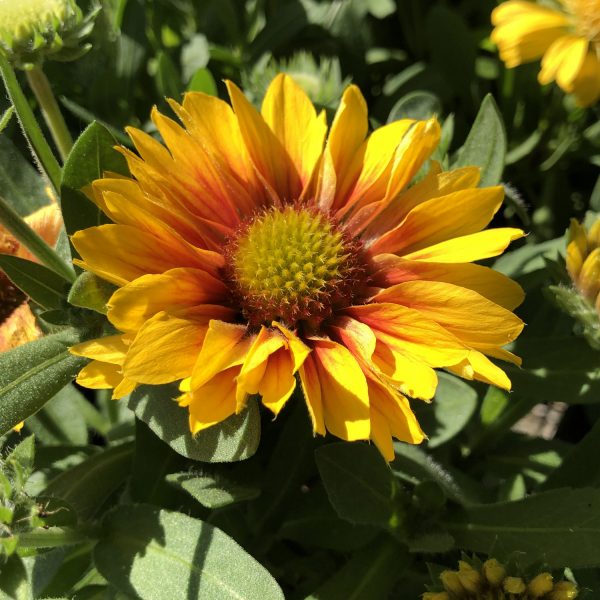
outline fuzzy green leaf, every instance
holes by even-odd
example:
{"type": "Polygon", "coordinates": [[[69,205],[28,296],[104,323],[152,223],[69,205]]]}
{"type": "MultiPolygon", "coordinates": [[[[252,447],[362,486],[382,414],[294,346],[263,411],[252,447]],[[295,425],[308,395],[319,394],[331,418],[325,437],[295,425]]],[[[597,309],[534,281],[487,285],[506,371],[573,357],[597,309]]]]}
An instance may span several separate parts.
{"type": "Polygon", "coordinates": [[[466,166],[477,166],[481,168],[481,175],[480,186],[484,187],[498,184],[501,180],[505,162],[507,142],[503,121],[497,106],[491,94],[488,94],[484,99],[474,123],[464,145],[460,151],[456,162],[453,166],[454,168],[466,166]]]}
{"type": "Polygon", "coordinates": [[[233,415],[224,421],[205,430],[194,436],[190,433],[187,409],[179,407],[175,400],[179,393],[176,385],[164,386],[141,386],[131,394],[128,405],[135,413],[138,418],[145,422],[156,435],[180,454],[193,460],[208,462],[232,462],[247,459],[255,453],[260,439],[260,417],[256,401],[251,399],[246,409],[240,415],[233,415]]]}
{"type": "Polygon", "coordinates": [[[474,552],[488,553],[492,551],[499,560],[504,560],[510,555],[519,554],[519,562],[525,565],[539,561],[547,564],[552,568],[561,568],[567,566],[574,568],[596,567],[600,565],[600,489],[585,488],[572,490],[565,488],[534,495],[519,501],[485,505],[473,506],[456,513],[446,521],[445,526],[455,538],[457,547],[474,552]]]}
{"type": "Polygon", "coordinates": [[[266,569],[240,547],[235,541],[214,526],[180,513],[161,510],[145,505],[131,505],[118,507],[104,518],[101,538],[94,550],[94,561],[101,574],[113,585],[124,593],[147,600],[163,600],[167,598],[238,600],[283,600],[283,593],[266,569]]]}
{"type": "Polygon", "coordinates": [[[65,306],[67,284],[64,278],[40,264],[14,256],[0,254],[0,268],[14,284],[37,304],[46,310],[59,309],[65,306]]]}
{"type": "Polygon", "coordinates": [[[116,288],[116,286],[104,280],[90,272],[85,271],[78,276],[69,292],[68,301],[72,305],[93,310],[106,315],[107,309],[106,305],[116,288]]]}
{"type": "Polygon", "coordinates": [[[395,487],[391,471],[375,447],[361,443],[343,443],[329,444],[319,448],[315,452],[317,465],[330,501],[336,511],[341,517],[354,523],[373,524],[386,527],[390,524],[395,512],[394,499],[395,487]]]}
{"type": "Polygon", "coordinates": [[[73,380],[80,369],[87,363],[88,359],[74,356],[69,353],[68,347],[82,341],[82,333],[74,329],[69,329],[58,333],[45,337],[0,354],[0,434],[4,434],[21,421],[34,414],[51,398],[68,383],[73,380]]]}
{"type": "Polygon", "coordinates": [[[106,171],[110,171],[123,174],[128,172],[125,160],[115,149],[116,140],[108,130],[97,122],[92,122],[76,141],[65,163],[61,184],[61,206],[67,232],[69,236],[78,230],[108,222],[100,210],[81,190],[97,179],[101,178],[106,171]]]}

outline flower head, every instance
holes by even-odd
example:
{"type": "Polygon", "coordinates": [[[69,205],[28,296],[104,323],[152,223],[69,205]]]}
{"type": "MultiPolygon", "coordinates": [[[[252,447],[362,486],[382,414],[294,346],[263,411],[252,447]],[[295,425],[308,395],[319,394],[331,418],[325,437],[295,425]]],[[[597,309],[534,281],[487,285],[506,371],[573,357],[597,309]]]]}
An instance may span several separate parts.
{"type": "Polygon", "coordinates": [[[600,349],[600,219],[596,220],[587,231],[585,226],[573,219],[569,229],[566,256],[566,269],[572,285],[564,285],[550,286],[549,290],[558,306],[576,320],[584,335],[592,347],[600,349]]]}
{"type": "Polygon", "coordinates": [[[96,7],[85,17],[75,0],[0,0],[0,50],[12,63],[21,68],[28,68],[42,61],[44,57],[49,56],[56,60],[74,60],[89,50],[90,45],[81,45],[81,41],[89,34],[93,26],[93,21],[100,8],[96,7]]]}
{"type": "Polygon", "coordinates": [[[460,560],[458,571],[445,570],[440,574],[440,581],[444,591],[423,593],[422,600],[503,600],[508,597],[514,600],[574,600],[579,593],[576,585],[567,581],[554,582],[553,576],[547,572],[540,573],[529,580],[523,577],[507,576],[506,568],[495,559],[489,559],[482,564],[477,560],[470,561],[460,560]]]}
{"type": "Polygon", "coordinates": [[[555,81],[565,92],[573,94],[581,106],[592,105],[600,96],[600,0],[562,0],[560,7],[552,8],[524,0],[510,0],[498,6],[492,13],[492,22],[495,27],[491,39],[498,45],[501,58],[509,69],[526,62],[542,59],[538,80],[543,85],[555,81]]]}
{"type": "Polygon", "coordinates": [[[258,394],[276,416],[300,385],[315,433],[329,432],[345,440],[372,439],[388,459],[393,458],[392,437],[417,444],[425,437],[410,407],[408,397],[431,401],[437,386],[436,368],[445,368],[461,376],[510,388],[508,377],[488,357],[519,363],[519,359],[502,348],[519,334],[524,324],[510,311],[522,301],[522,289],[505,276],[470,262],[498,255],[523,232],[508,227],[483,231],[502,203],[503,187],[478,189],[479,171],[474,166],[445,172],[433,161],[425,178],[409,186],[436,146],[441,132],[436,121],[396,121],[368,135],[367,105],[355,85],[347,88],[329,131],[323,113],[318,115],[307,96],[291,78],[279,74],[269,88],[259,114],[234,84],[227,83],[232,104],[200,93],[187,93],[181,105],[170,101],[184,128],[155,110],[152,117],[167,147],[137,129],[129,130],[140,156],[122,148],[133,176],[129,179],[104,178],[93,183],[95,201],[114,223],[79,231],[72,237],[83,267],[119,286],[108,303],[108,318],[120,334],[79,344],[71,352],[94,359],[79,373],[78,382],[88,387],[113,388],[115,398],[129,393],[137,384],[160,384],[181,380],[179,404],[188,409],[190,429],[194,434],[244,409],[248,396],[258,394]]]}

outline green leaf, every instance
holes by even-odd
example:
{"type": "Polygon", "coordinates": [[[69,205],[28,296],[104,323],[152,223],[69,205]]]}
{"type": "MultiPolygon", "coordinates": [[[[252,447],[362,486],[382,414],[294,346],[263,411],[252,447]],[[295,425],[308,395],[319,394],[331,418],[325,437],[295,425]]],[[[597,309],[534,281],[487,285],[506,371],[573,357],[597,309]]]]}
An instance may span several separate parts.
{"type": "Polygon", "coordinates": [[[45,182],[39,174],[21,154],[9,139],[4,134],[0,139],[0,155],[2,159],[0,163],[0,188],[2,194],[19,215],[23,217],[30,215],[36,210],[49,203],[49,198],[45,182]]]}
{"type": "Polygon", "coordinates": [[[572,449],[565,457],[561,465],[551,473],[541,488],[548,489],[562,487],[580,487],[587,486],[600,487],[600,462],[597,458],[600,454],[600,420],[597,420],[590,431],[572,449]]]}
{"type": "Polygon", "coordinates": [[[1,565],[0,580],[0,593],[2,600],[6,599],[11,600],[30,600],[30,594],[26,571],[22,560],[17,554],[13,554],[1,565]]]}
{"type": "Polygon", "coordinates": [[[480,186],[484,187],[498,184],[501,180],[502,174],[504,168],[507,144],[504,126],[500,113],[491,94],[487,94],[483,101],[472,128],[462,148],[459,152],[457,160],[453,166],[455,168],[466,166],[479,166],[481,170],[481,177],[480,186]]]}
{"type": "Polygon", "coordinates": [[[443,76],[448,87],[452,89],[454,93],[463,98],[470,98],[470,88],[475,72],[476,47],[473,37],[460,13],[442,6],[434,6],[429,12],[427,19],[427,32],[432,64],[436,67],[437,71],[443,76]]]}
{"type": "Polygon", "coordinates": [[[187,91],[201,92],[213,96],[217,96],[218,92],[216,83],[210,71],[206,68],[199,68],[191,79],[188,85],[187,91]]]}
{"type": "Polygon", "coordinates": [[[498,418],[504,411],[509,403],[509,397],[507,392],[493,386],[489,386],[487,391],[483,399],[480,411],[480,418],[481,424],[485,427],[487,427],[496,421],[498,418]]]}
{"type": "Polygon", "coordinates": [[[9,124],[15,112],[15,108],[12,104],[2,115],[0,118],[0,132],[1,134],[9,124]]]}
{"type": "Polygon", "coordinates": [[[188,413],[187,409],[181,408],[174,400],[179,394],[176,384],[165,386],[141,386],[131,394],[128,405],[138,418],[145,422],[156,435],[180,454],[193,460],[208,462],[232,462],[247,459],[255,453],[260,439],[260,417],[257,402],[251,398],[246,409],[240,415],[233,415],[224,421],[205,430],[193,437],[189,430],[188,413]]]}
{"type": "Polygon", "coordinates": [[[379,532],[378,528],[367,525],[358,525],[339,518],[329,501],[322,485],[314,485],[298,496],[292,504],[287,504],[283,522],[277,533],[278,539],[292,540],[306,547],[330,549],[340,552],[350,552],[362,547],[373,539],[379,532]]]}
{"type": "Polygon", "coordinates": [[[391,539],[382,538],[374,542],[368,547],[354,554],[346,564],[305,600],[387,600],[394,586],[408,566],[410,561],[408,552],[391,539]]]}
{"type": "Polygon", "coordinates": [[[429,92],[423,91],[414,91],[400,98],[394,105],[390,111],[387,121],[389,123],[403,119],[407,119],[426,120],[441,113],[441,104],[437,96],[429,92]]]}
{"type": "Polygon", "coordinates": [[[475,390],[463,381],[451,375],[444,373],[438,373],[439,382],[434,401],[431,405],[424,405],[420,403],[414,403],[413,407],[424,431],[426,431],[429,439],[427,444],[428,448],[435,448],[445,443],[462,431],[474,413],[477,407],[477,394],[475,390]]]}
{"type": "Polygon", "coordinates": [[[236,600],[283,600],[283,593],[266,569],[240,547],[235,541],[213,526],[180,513],[167,511],[144,505],[120,506],[107,515],[103,523],[101,538],[94,550],[94,561],[101,574],[113,585],[126,594],[150,600],[162,600],[169,598],[236,600]]]}
{"type": "Polygon", "coordinates": [[[63,308],[66,299],[67,283],[64,278],[42,265],[16,256],[0,254],[0,268],[14,284],[37,304],[47,310],[63,308]]]}
{"type": "Polygon", "coordinates": [[[249,513],[251,526],[255,534],[277,524],[286,508],[286,501],[302,483],[307,473],[313,466],[313,437],[310,422],[306,412],[304,400],[297,390],[289,402],[292,410],[280,431],[278,439],[266,468],[262,485],[262,492],[259,498],[250,505],[249,513]],[[288,457],[281,461],[282,456],[288,457]]]}
{"type": "Polygon", "coordinates": [[[18,466],[23,483],[29,478],[33,470],[35,454],[35,436],[31,435],[19,442],[6,457],[5,461],[10,464],[11,463],[18,466]]]}
{"type": "Polygon", "coordinates": [[[206,36],[199,34],[195,34],[188,43],[183,46],[181,54],[182,75],[185,82],[189,82],[199,71],[207,66],[210,58],[209,45],[206,36]]]}
{"type": "Polygon", "coordinates": [[[37,413],[28,419],[26,424],[28,429],[32,431],[41,442],[46,445],[68,444],[79,445],[87,445],[88,439],[86,422],[79,409],[81,405],[88,402],[73,385],[68,385],[60,391],[37,413]]]}
{"type": "Polygon", "coordinates": [[[63,170],[61,185],[61,206],[67,232],[70,236],[78,230],[108,222],[100,210],[81,190],[97,179],[101,178],[106,170],[122,174],[128,174],[125,158],[114,149],[116,140],[108,130],[97,122],[92,122],[76,141],[68,157],[63,170]]]}
{"type": "Polygon", "coordinates": [[[0,354],[0,434],[4,434],[16,425],[35,413],[62,388],[75,378],[80,370],[89,360],[69,354],[68,347],[82,341],[81,332],[73,329],[68,329],[58,333],[47,336],[0,354]]]}
{"type": "Polygon", "coordinates": [[[178,100],[183,88],[179,72],[172,60],[166,52],[160,51],[157,56],[156,63],[156,69],[155,80],[158,92],[161,97],[172,98],[178,100]]]}
{"type": "Polygon", "coordinates": [[[600,489],[585,488],[576,490],[566,489],[555,490],[531,496],[520,501],[476,506],[461,511],[448,518],[445,525],[455,538],[458,547],[472,552],[491,553],[501,561],[510,555],[519,554],[519,562],[525,565],[540,561],[552,568],[562,568],[566,566],[573,568],[598,567],[600,562],[600,489]]]}
{"type": "Polygon", "coordinates": [[[395,460],[390,465],[395,476],[404,481],[415,484],[427,481],[434,481],[440,486],[448,497],[460,504],[470,504],[478,502],[480,498],[479,490],[477,484],[465,475],[440,464],[431,456],[418,447],[397,441],[394,445],[396,456],[395,460]]]}
{"type": "Polygon", "coordinates": [[[368,444],[340,442],[323,446],[314,451],[318,468],[330,501],[337,513],[343,518],[354,523],[373,524],[385,527],[391,524],[396,510],[394,499],[396,490],[391,471],[377,450],[368,444]]]}
{"type": "MultiPolygon", "coordinates": [[[[512,382],[516,396],[529,398],[543,402],[565,402],[575,404],[600,402],[600,352],[591,349],[585,340],[572,336],[548,337],[532,338],[522,337],[515,346],[514,352],[523,358],[523,369],[507,364],[504,369],[512,382]]],[[[511,402],[516,402],[512,397],[511,402]]]]}
{"type": "Polygon", "coordinates": [[[186,492],[206,508],[213,509],[222,508],[231,504],[256,498],[260,493],[259,487],[246,486],[234,483],[219,475],[203,475],[190,472],[181,472],[167,475],[166,479],[168,483],[186,492]]]}
{"type": "Polygon", "coordinates": [[[121,486],[130,472],[133,447],[132,443],[125,443],[110,448],[86,459],[68,470],[61,473],[50,482],[43,491],[43,495],[62,499],[75,509],[80,519],[86,520],[93,517],[106,500],[121,486]]]}
{"type": "Polygon", "coordinates": [[[70,290],[68,296],[68,302],[72,305],[93,310],[102,314],[107,314],[107,302],[117,288],[114,284],[112,284],[88,271],[84,271],[78,276],[70,290]]]}

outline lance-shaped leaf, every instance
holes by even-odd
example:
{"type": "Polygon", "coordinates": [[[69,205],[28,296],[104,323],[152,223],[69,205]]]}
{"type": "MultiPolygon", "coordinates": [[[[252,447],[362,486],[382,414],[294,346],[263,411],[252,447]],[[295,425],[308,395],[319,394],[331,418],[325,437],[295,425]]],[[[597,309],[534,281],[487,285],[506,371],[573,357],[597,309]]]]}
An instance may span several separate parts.
{"type": "Polygon", "coordinates": [[[453,168],[468,166],[479,166],[481,170],[481,187],[495,185],[500,182],[505,163],[506,149],[507,145],[504,125],[497,106],[491,94],[487,94],[483,101],[472,128],[462,148],[459,152],[458,158],[453,168]]]}
{"type": "Polygon", "coordinates": [[[256,401],[252,398],[243,412],[238,415],[233,415],[222,422],[200,432],[195,437],[190,433],[187,410],[178,406],[175,400],[179,393],[176,385],[164,385],[162,386],[141,386],[131,394],[128,404],[129,408],[133,410],[137,417],[146,423],[155,434],[180,454],[193,460],[208,462],[233,462],[247,459],[255,453],[260,439],[260,417],[256,401]]]}
{"type": "Polygon", "coordinates": [[[591,488],[573,489],[564,488],[534,495],[519,501],[474,506],[458,511],[447,519],[445,526],[455,539],[457,547],[469,551],[487,553],[493,552],[494,556],[502,560],[513,554],[519,554],[519,561],[525,565],[539,561],[547,564],[552,568],[570,567],[575,568],[598,567],[600,562],[600,489],[591,488]]]}
{"type": "Polygon", "coordinates": [[[97,569],[110,583],[125,594],[149,600],[163,600],[167,598],[184,598],[188,600],[212,598],[223,600],[283,600],[283,593],[268,571],[226,534],[209,524],[180,513],[161,510],[145,505],[120,506],[107,515],[103,523],[101,538],[94,551],[94,559],[97,569]]]}
{"type": "Polygon", "coordinates": [[[13,283],[17,287],[33,300],[37,304],[46,310],[59,309],[65,305],[67,282],[59,275],[44,266],[19,257],[0,254],[0,268],[13,283]]]}
{"type": "Polygon", "coordinates": [[[0,435],[5,433],[22,421],[35,413],[62,388],[75,378],[77,373],[89,360],[69,354],[68,347],[82,341],[81,331],[69,328],[59,333],[53,334],[0,354],[0,435]]]}
{"type": "Polygon", "coordinates": [[[97,225],[103,222],[105,218],[99,209],[81,190],[103,176],[105,171],[109,171],[126,174],[127,170],[125,159],[114,148],[116,140],[108,130],[97,122],[93,122],[85,130],[75,143],[64,166],[61,184],[61,205],[67,233],[71,234],[78,230],[97,225]]]}

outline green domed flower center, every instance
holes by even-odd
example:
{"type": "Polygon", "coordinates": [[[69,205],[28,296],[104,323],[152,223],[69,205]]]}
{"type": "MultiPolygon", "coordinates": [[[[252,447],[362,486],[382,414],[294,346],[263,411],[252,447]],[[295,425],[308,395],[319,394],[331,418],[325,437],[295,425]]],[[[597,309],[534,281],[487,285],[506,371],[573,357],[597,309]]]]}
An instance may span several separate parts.
{"type": "Polygon", "coordinates": [[[33,34],[38,30],[53,26],[55,22],[63,22],[72,6],[68,0],[0,0],[0,30],[17,39],[25,38],[33,34]]]}
{"type": "Polygon", "coordinates": [[[229,250],[231,278],[245,317],[251,325],[268,324],[275,319],[293,327],[302,321],[314,328],[324,319],[330,316],[336,308],[349,305],[356,295],[359,274],[364,271],[358,255],[356,243],[350,242],[322,213],[288,207],[282,210],[274,210],[260,215],[247,226],[232,243],[229,250]]]}

